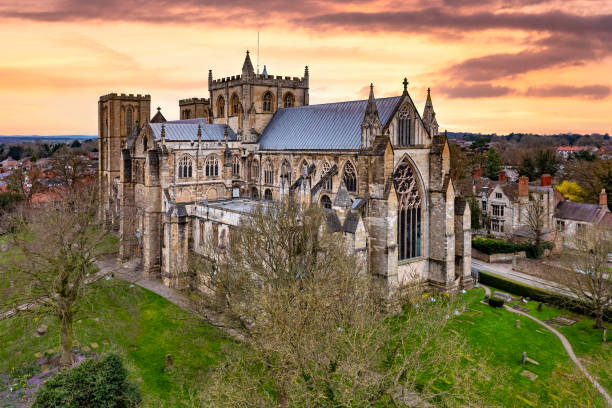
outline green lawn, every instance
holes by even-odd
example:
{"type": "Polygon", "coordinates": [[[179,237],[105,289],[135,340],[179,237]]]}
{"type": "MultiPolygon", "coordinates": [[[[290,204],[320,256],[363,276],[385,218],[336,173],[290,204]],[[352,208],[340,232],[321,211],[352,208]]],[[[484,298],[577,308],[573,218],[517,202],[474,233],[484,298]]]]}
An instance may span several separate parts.
{"type": "MultiPolygon", "coordinates": [[[[197,406],[198,389],[206,382],[210,369],[228,357],[244,352],[243,346],[229,339],[220,331],[155,294],[137,286],[111,279],[98,282],[81,319],[75,325],[75,336],[80,348],[99,355],[109,352],[115,352],[123,356],[132,380],[138,384],[144,398],[143,407],[188,407],[197,406]],[[169,372],[163,368],[166,354],[172,354],[175,366],[169,372]]],[[[531,320],[479,303],[485,294],[481,287],[463,294],[469,308],[453,319],[449,328],[459,333],[466,339],[470,350],[465,359],[465,370],[480,370],[486,376],[476,384],[486,396],[485,407],[569,406],[604,407],[603,399],[582,376],[566,354],[556,336],[531,320]],[[528,364],[525,368],[539,376],[533,381],[520,375],[523,369],[520,363],[523,350],[540,365],[528,364]],[[521,321],[520,328],[514,327],[517,319],[521,321]]],[[[0,322],[0,374],[33,361],[36,353],[57,352],[59,341],[57,327],[51,318],[38,319],[32,313],[22,313],[17,316],[0,322]],[[48,324],[49,332],[43,337],[34,337],[35,329],[42,323],[48,324]]],[[[593,323],[585,320],[575,325],[560,329],[571,341],[577,354],[586,361],[592,373],[599,376],[603,385],[611,389],[610,345],[601,344],[601,333],[591,329],[593,323]]],[[[544,319],[564,312],[544,306],[542,312],[533,311],[534,315],[544,319]]],[[[532,302],[526,306],[535,310],[537,303],[532,302]]]]}
{"type": "Polygon", "coordinates": [[[522,306],[531,310],[531,315],[538,318],[543,321],[547,319],[565,314],[577,317],[582,320],[573,325],[569,326],[556,327],[568,340],[571,344],[574,351],[579,358],[591,374],[595,376],[602,386],[606,388],[609,393],[612,393],[612,324],[606,321],[605,325],[608,330],[608,342],[603,344],[603,331],[594,329],[594,321],[584,316],[574,314],[568,311],[544,305],[543,304],[541,312],[537,310],[538,302],[530,302],[522,306]]]}
{"type": "MultiPolygon", "coordinates": [[[[75,325],[75,336],[80,348],[99,355],[109,352],[115,352],[123,356],[131,377],[139,386],[144,398],[143,407],[187,407],[191,399],[197,398],[197,386],[206,380],[207,371],[221,360],[228,350],[240,352],[241,346],[230,340],[220,331],[148,290],[122,282],[112,280],[98,282],[82,318],[75,325]],[[171,353],[175,366],[169,371],[165,371],[165,356],[171,353]]],[[[37,352],[57,352],[59,343],[57,326],[52,319],[46,318],[39,320],[31,313],[23,313],[15,317],[0,322],[0,373],[7,373],[13,368],[33,361],[37,352]],[[35,329],[42,323],[48,324],[49,332],[43,337],[34,337],[35,329]]]]}
{"type": "MultiPolygon", "coordinates": [[[[480,288],[468,292],[465,296],[469,309],[456,318],[450,328],[464,335],[474,355],[481,356],[487,361],[489,366],[498,369],[497,377],[487,381],[483,381],[480,385],[488,394],[490,405],[507,407],[578,406],[605,407],[604,401],[591,384],[584,378],[565,352],[558,338],[531,319],[515,315],[503,309],[495,309],[479,302],[484,296],[484,290],[480,288]],[[521,366],[522,352],[527,352],[528,357],[538,362],[539,365],[528,363],[525,367],[521,366]],[[521,375],[524,368],[538,375],[537,379],[533,381],[521,375]],[[520,320],[520,328],[516,328],[516,319],[520,320]]],[[[592,343],[586,343],[583,351],[591,356],[598,347],[592,343]]],[[[547,307],[542,313],[550,313],[547,307]]]]}

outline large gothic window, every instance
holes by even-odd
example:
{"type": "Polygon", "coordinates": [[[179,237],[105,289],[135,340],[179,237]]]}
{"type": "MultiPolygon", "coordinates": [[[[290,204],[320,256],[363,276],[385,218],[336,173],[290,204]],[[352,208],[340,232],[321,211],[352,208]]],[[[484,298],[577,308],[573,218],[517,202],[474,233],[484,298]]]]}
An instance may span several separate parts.
{"type": "Polygon", "coordinates": [[[224,96],[219,96],[217,100],[217,116],[220,117],[224,117],[225,115],[224,111],[225,105],[225,101],[223,97],[224,96]]]}
{"type": "Polygon", "coordinates": [[[284,107],[287,108],[293,107],[295,104],[295,98],[293,94],[291,93],[287,93],[284,97],[284,107]]]}
{"type": "Polygon", "coordinates": [[[272,165],[269,160],[267,161],[264,168],[264,183],[267,184],[273,184],[273,175],[274,173],[272,165]]]}
{"type": "Polygon", "coordinates": [[[416,178],[411,168],[407,162],[404,161],[399,164],[394,174],[394,183],[398,198],[398,232],[397,236],[398,242],[398,260],[404,260],[421,256],[421,199],[418,188],[416,178]]]}
{"type": "Polygon", "coordinates": [[[266,92],[263,96],[263,112],[272,112],[272,105],[273,97],[271,92],[266,92]]]}
{"type": "Polygon", "coordinates": [[[235,116],[239,114],[240,112],[240,103],[239,98],[237,94],[233,94],[231,98],[231,115],[235,116]]]}
{"type": "Polygon", "coordinates": [[[132,131],[133,123],[133,112],[131,107],[128,107],[126,110],[126,125],[127,135],[130,135],[132,131]]]}
{"type": "Polygon", "coordinates": [[[348,191],[351,192],[356,192],[357,188],[357,181],[355,169],[352,163],[348,161],[345,166],[344,171],[343,180],[345,184],[348,191]]]}
{"type": "Polygon", "coordinates": [[[213,155],[211,155],[206,159],[205,166],[205,175],[208,177],[217,177],[219,173],[219,162],[217,156],[213,155]]]}
{"type": "Polygon", "coordinates": [[[256,180],[259,178],[259,164],[257,160],[253,160],[252,165],[252,172],[251,176],[256,180]]]}
{"type": "Polygon", "coordinates": [[[398,144],[401,146],[405,146],[409,145],[410,140],[410,116],[408,106],[404,106],[400,111],[398,115],[398,144]]]}
{"type": "MultiPolygon", "coordinates": [[[[321,172],[320,177],[323,178],[326,174],[330,172],[331,168],[330,163],[326,161],[322,164],[321,168],[321,172]]],[[[327,181],[325,183],[322,189],[331,190],[333,189],[333,182],[332,177],[329,177],[327,181]]]]}
{"type": "Polygon", "coordinates": [[[188,178],[192,177],[192,161],[190,157],[188,156],[184,156],[179,160],[178,171],[178,177],[181,178],[188,178]]]}
{"type": "Polygon", "coordinates": [[[232,175],[238,177],[240,174],[240,158],[237,156],[233,156],[232,159],[232,175]]]}
{"type": "Polygon", "coordinates": [[[281,175],[281,180],[285,180],[287,185],[291,185],[291,170],[288,162],[284,160],[281,166],[281,170],[280,177],[281,175]]]}

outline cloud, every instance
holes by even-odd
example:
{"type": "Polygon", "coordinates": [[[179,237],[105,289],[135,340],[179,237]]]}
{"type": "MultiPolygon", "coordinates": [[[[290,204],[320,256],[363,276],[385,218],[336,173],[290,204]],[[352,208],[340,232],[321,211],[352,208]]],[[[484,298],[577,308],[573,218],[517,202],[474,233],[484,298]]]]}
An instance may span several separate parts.
{"type": "Polygon", "coordinates": [[[527,96],[543,98],[577,98],[595,100],[604,99],[610,95],[612,91],[610,87],[605,85],[589,85],[583,86],[561,85],[544,85],[542,86],[529,87],[525,94],[527,96]]]}
{"type": "Polygon", "coordinates": [[[514,90],[508,87],[502,86],[497,86],[485,83],[467,84],[461,83],[454,86],[444,86],[437,88],[437,91],[451,98],[490,98],[506,96],[514,92],[514,90]]]}

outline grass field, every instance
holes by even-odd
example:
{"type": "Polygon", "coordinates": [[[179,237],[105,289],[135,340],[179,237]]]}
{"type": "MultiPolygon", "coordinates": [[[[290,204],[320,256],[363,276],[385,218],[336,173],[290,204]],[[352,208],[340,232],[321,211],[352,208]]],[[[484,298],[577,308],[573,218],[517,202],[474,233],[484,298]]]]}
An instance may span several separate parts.
{"type": "MultiPolygon", "coordinates": [[[[131,378],[141,389],[144,407],[198,407],[197,394],[213,367],[229,357],[245,352],[243,346],[227,337],[220,331],[155,294],[140,287],[112,279],[94,284],[96,289],[85,306],[83,315],[75,325],[75,337],[81,350],[100,355],[113,351],[123,356],[131,378]],[[165,370],[164,362],[167,354],[173,355],[173,369],[165,370]]],[[[517,316],[503,309],[494,309],[480,302],[484,295],[482,287],[463,294],[468,308],[451,322],[450,328],[464,336],[474,358],[466,358],[465,369],[486,372],[488,377],[477,385],[486,395],[486,406],[507,407],[605,407],[603,399],[582,376],[565,352],[556,336],[528,318],[517,316]],[[540,365],[529,363],[523,368],[520,363],[523,351],[540,365]],[[535,382],[521,375],[524,368],[538,376],[535,382]],[[520,319],[520,329],[514,324],[520,319]]],[[[40,318],[30,313],[22,313],[14,317],[0,322],[0,374],[34,361],[36,353],[57,352],[59,343],[57,326],[51,318],[40,318]],[[41,337],[34,336],[36,328],[43,323],[49,327],[48,333],[41,337]]],[[[607,388],[612,391],[612,364],[610,343],[601,343],[601,332],[592,329],[592,321],[585,319],[574,325],[560,329],[569,339],[578,355],[607,388]]],[[[545,306],[538,313],[536,301],[524,305],[532,310],[532,314],[543,320],[566,312],[545,306]]],[[[115,241],[109,239],[108,245],[116,245],[115,241]]],[[[0,269],[0,282],[4,280],[0,269]]]]}
{"type": "MultiPolygon", "coordinates": [[[[544,406],[591,407],[605,407],[603,399],[583,376],[567,355],[557,337],[529,318],[515,315],[503,309],[495,309],[479,302],[484,296],[484,290],[480,288],[468,292],[466,296],[469,309],[456,319],[450,327],[465,336],[473,352],[484,357],[490,367],[498,368],[499,378],[495,385],[482,383],[482,387],[490,387],[488,392],[491,405],[507,407],[540,407],[544,406]],[[521,364],[522,352],[540,364],[527,363],[524,368],[521,364]],[[537,375],[535,382],[521,375],[524,369],[537,375]],[[516,328],[516,320],[520,320],[520,328],[516,328]]],[[[585,320],[579,324],[561,330],[569,337],[572,343],[581,344],[582,348],[575,347],[575,351],[580,355],[590,359],[606,357],[598,362],[598,367],[603,370],[609,370],[612,363],[609,345],[601,344],[601,332],[596,333],[591,329],[592,323],[585,320]],[[595,340],[599,334],[599,343],[595,340]]],[[[565,312],[545,307],[541,315],[536,317],[545,318],[565,312]]],[[[528,306],[535,309],[538,303],[532,302],[528,306]]]]}
{"type": "MultiPolygon", "coordinates": [[[[224,358],[227,350],[239,351],[241,346],[225,337],[220,331],[148,290],[122,282],[112,280],[98,282],[82,317],[75,325],[75,335],[79,348],[100,355],[109,352],[115,352],[123,356],[131,378],[138,384],[144,398],[143,407],[180,407],[191,406],[189,400],[197,395],[197,386],[205,380],[208,370],[224,358]],[[170,371],[165,371],[165,359],[167,354],[171,354],[175,365],[170,371]]],[[[59,343],[57,326],[52,319],[46,318],[39,320],[32,313],[22,313],[17,316],[0,322],[0,373],[8,373],[11,369],[35,360],[35,353],[57,352],[59,343]],[[35,329],[42,323],[48,324],[49,332],[42,337],[34,337],[35,329]]]]}

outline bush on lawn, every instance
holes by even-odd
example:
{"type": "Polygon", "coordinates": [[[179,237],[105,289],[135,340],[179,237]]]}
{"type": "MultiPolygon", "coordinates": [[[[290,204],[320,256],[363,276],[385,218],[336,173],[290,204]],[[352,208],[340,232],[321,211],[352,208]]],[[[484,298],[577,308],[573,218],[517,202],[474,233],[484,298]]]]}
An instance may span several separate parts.
{"type": "Polygon", "coordinates": [[[33,408],[48,408],[55,407],[78,408],[84,407],[95,408],[127,408],[134,407],[141,402],[141,397],[136,387],[127,381],[127,371],[123,366],[120,357],[114,354],[109,354],[100,360],[90,359],[86,360],[76,367],[70,370],[61,373],[44,384],[37,394],[33,408]]]}
{"type": "Polygon", "coordinates": [[[503,307],[504,303],[504,300],[500,298],[496,297],[491,297],[488,302],[490,306],[497,308],[499,308],[503,307]]]}

